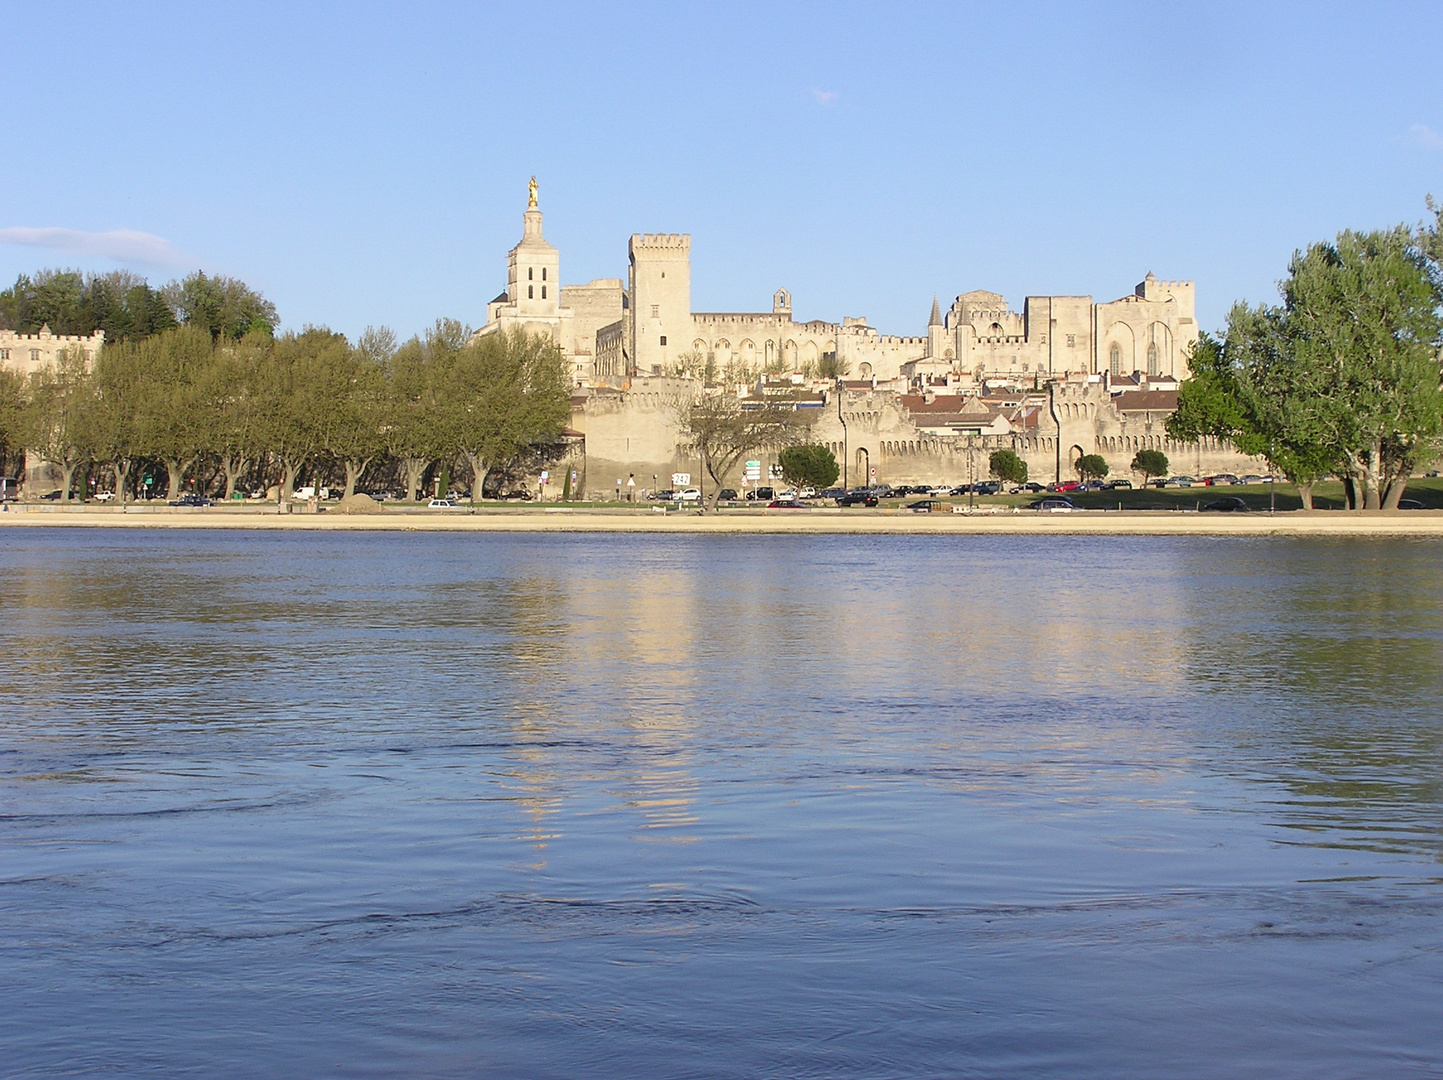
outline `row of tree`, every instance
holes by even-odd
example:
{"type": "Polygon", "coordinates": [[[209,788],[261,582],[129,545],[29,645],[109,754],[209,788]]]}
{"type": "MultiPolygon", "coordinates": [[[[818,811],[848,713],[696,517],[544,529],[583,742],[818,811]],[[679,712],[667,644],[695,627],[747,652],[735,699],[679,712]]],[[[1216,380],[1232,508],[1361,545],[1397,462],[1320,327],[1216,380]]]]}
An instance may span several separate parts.
{"type": "Polygon", "coordinates": [[[1363,233],[1343,232],[1331,243],[1319,243],[1294,254],[1277,305],[1235,305],[1220,337],[1201,336],[1191,356],[1193,376],[1179,388],[1179,407],[1168,423],[1168,434],[1183,441],[1209,435],[1230,438],[1245,453],[1261,456],[1297,486],[1308,509],[1314,482],[1333,475],[1342,479],[1350,508],[1395,509],[1411,474],[1436,458],[1443,443],[1443,378],[1439,378],[1443,341],[1443,209],[1428,201],[1435,220],[1426,225],[1363,233]]]}
{"type": "Polygon", "coordinates": [[[181,325],[140,340],[107,345],[90,366],[77,349],[23,381],[11,371],[0,382],[0,446],[12,460],[22,450],[54,464],[62,473],[62,499],[69,499],[78,469],[96,465],[112,472],[121,500],[136,489],[136,467],[163,467],[170,499],[179,497],[183,478],[196,478],[195,490],[232,497],[246,480],[263,489],[275,483],[287,499],[301,475],[343,477],[349,495],[368,467],[381,466],[415,498],[427,469],[462,464],[471,473],[474,499],[492,467],[508,467],[522,455],[556,453],[569,415],[570,380],[558,349],[548,340],[518,333],[489,335],[474,340],[460,323],[441,319],[427,334],[397,346],[390,331],[367,331],[354,346],[343,335],[316,327],[275,337],[258,329],[235,340],[213,337],[205,326],[181,325]]]}
{"type": "Polygon", "coordinates": [[[0,328],[30,335],[47,325],[54,334],[88,336],[102,329],[108,342],[138,341],[184,324],[205,329],[214,340],[236,340],[253,333],[273,334],[279,322],[275,306],[258,292],[236,279],[197,272],[156,289],[128,269],[90,275],[71,270],[47,269],[32,276],[21,275],[11,287],[0,292],[0,328]]]}

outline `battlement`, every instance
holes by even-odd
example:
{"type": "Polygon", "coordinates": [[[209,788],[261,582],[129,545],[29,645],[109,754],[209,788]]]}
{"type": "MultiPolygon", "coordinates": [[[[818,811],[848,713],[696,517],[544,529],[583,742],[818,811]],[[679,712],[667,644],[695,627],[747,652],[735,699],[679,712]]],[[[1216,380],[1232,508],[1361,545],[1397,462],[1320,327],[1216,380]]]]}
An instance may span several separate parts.
{"type": "Polygon", "coordinates": [[[20,334],[7,330],[0,330],[0,341],[9,346],[18,345],[22,343],[43,343],[47,344],[62,343],[93,344],[104,343],[104,330],[97,330],[91,335],[56,335],[49,332],[48,327],[42,327],[41,331],[33,335],[20,334]]]}
{"type": "Polygon", "coordinates": [[[639,250],[662,250],[678,252],[689,252],[691,238],[689,234],[634,234],[630,240],[630,248],[632,252],[639,250]]]}

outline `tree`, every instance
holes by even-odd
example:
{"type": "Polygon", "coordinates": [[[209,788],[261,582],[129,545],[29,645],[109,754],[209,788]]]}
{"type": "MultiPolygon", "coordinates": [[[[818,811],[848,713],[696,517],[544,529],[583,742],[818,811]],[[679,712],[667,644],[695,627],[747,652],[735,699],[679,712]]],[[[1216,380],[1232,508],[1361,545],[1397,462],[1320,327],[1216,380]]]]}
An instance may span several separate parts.
{"type": "Polygon", "coordinates": [[[989,474],[1000,481],[1018,484],[1025,483],[1028,478],[1028,467],[1026,462],[1011,449],[1000,449],[992,452],[989,458],[989,474]]]}
{"type": "Polygon", "coordinates": [[[25,380],[19,373],[0,366],[0,475],[10,476],[24,450],[23,424],[25,399],[25,380]]]}
{"type": "Polygon", "coordinates": [[[805,422],[789,404],[778,402],[752,403],[724,394],[704,394],[683,410],[682,419],[683,435],[690,450],[700,456],[705,471],[714,481],[710,504],[714,510],[720,487],[725,479],[748,454],[765,449],[786,447],[798,441],[805,422]]]}
{"type": "Polygon", "coordinates": [[[1170,466],[1167,456],[1161,451],[1153,449],[1144,449],[1138,451],[1132,460],[1130,467],[1132,471],[1141,474],[1144,478],[1144,484],[1150,477],[1160,477],[1168,475],[1170,466]]]}
{"type": "Polygon", "coordinates": [[[1073,465],[1081,480],[1100,480],[1108,474],[1109,467],[1106,461],[1100,454],[1087,454],[1079,457],[1073,465]]]}
{"type": "Polygon", "coordinates": [[[805,486],[824,489],[834,485],[840,473],[840,468],[830,448],[815,444],[805,444],[782,448],[778,459],[784,478],[788,484],[798,488],[805,486]]]}
{"type": "Polygon", "coordinates": [[[179,322],[206,330],[213,339],[239,340],[250,332],[273,335],[279,321],[274,304],[239,280],[222,276],[209,276],[199,270],[178,282],[171,282],[162,292],[179,322]]]}
{"type": "Polygon", "coordinates": [[[450,369],[449,390],[445,398],[446,431],[472,469],[471,502],[481,496],[485,478],[492,466],[508,464],[533,445],[558,441],[569,417],[571,381],[559,348],[549,336],[530,335],[519,330],[491,334],[477,340],[458,351],[450,369]]]}
{"type": "Polygon", "coordinates": [[[283,502],[290,502],[298,475],[324,447],[329,427],[335,419],[334,402],[328,394],[333,369],[343,365],[350,348],[344,336],[324,328],[309,327],[299,334],[284,334],[266,353],[258,374],[261,440],[280,465],[280,495],[283,502]]]}
{"type": "Polygon", "coordinates": [[[27,451],[61,470],[61,501],[69,502],[76,469],[90,457],[89,430],[94,380],[87,368],[83,350],[67,348],[59,353],[56,363],[32,373],[22,430],[27,451]]]}
{"type": "Polygon", "coordinates": [[[104,331],[107,344],[141,339],[177,325],[174,315],[160,293],[150,287],[141,276],[125,270],[83,275],[78,271],[43,269],[32,277],[21,275],[10,288],[0,292],[0,327],[31,334],[47,324],[55,334],[88,336],[98,329],[104,331]]]}
{"type": "Polygon", "coordinates": [[[1439,347],[1443,342],[1443,276],[1439,273],[1436,225],[1415,232],[1404,227],[1368,233],[1341,232],[1335,242],[1315,244],[1293,255],[1279,307],[1234,306],[1223,341],[1197,350],[1199,376],[1185,384],[1169,432],[1180,438],[1220,435],[1232,438],[1244,452],[1261,454],[1297,484],[1306,507],[1311,505],[1311,482],[1333,472],[1343,477],[1351,506],[1362,509],[1394,509],[1412,471],[1433,459],[1443,434],[1443,389],[1440,385],[1439,347]]]}

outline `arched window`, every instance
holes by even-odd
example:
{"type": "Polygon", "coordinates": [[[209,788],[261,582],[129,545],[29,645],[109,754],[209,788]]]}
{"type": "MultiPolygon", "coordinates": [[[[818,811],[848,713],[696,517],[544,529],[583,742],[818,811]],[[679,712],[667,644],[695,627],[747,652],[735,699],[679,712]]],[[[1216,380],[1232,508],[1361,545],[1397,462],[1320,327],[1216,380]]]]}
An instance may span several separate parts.
{"type": "Polygon", "coordinates": [[[1154,376],[1159,374],[1158,363],[1158,351],[1155,343],[1149,343],[1147,351],[1147,371],[1150,376],[1154,376]]]}
{"type": "Polygon", "coordinates": [[[547,268],[543,267],[542,269],[541,280],[546,282],[547,278],[547,268]]]}
{"type": "Polygon", "coordinates": [[[534,269],[529,267],[528,266],[527,274],[528,280],[534,280],[534,269]]]}
{"type": "Polygon", "coordinates": [[[528,285],[528,299],[534,299],[534,286],[528,285]]]}
{"type": "MultiPolygon", "coordinates": [[[[541,298],[546,300],[547,296],[547,286],[543,284],[541,287],[541,298]]],[[[543,271],[543,280],[545,275],[544,270],[543,271]]]]}
{"type": "Polygon", "coordinates": [[[1115,377],[1121,375],[1122,359],[1122,351],[1119,344],[1114,343],[1110,346],[1109,353],[1109,369],[1111,374],[1115,377]]]}

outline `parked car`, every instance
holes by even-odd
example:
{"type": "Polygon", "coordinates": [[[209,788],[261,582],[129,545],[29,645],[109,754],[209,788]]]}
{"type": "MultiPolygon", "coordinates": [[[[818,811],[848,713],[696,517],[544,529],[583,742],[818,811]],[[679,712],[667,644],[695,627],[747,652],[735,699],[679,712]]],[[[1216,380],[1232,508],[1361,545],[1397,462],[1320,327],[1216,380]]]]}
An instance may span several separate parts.
{"type": "Polygon", "coordinates": [[[176,500],[169,501],[168,505],[175,507],[206,507],[215,506],[214,502],[200,495],[194,494],[187,494],[176,500]]]}
{"type": "Polygon", "coordinates": [[[1249,474],[1241,477],[1237,482],[1241,485],[1247,485],[1260,484],[1264,482],[1263,477],[1256,474],[1249,474]]]}
{"type": "Polygon", "coordinates": [[[1425,509],[1424,504],[1418,500],[1410,499],[1399,499],[1397,506],[1399,510],[1420,510],[1425,509]]]}
{"type": "Polygon", "coordinates": [[[40,496],[41,501],[60,501],[63,493],[60,489],[57,489],[40,496]]]}
{"type": "Polygon", "coordinates": [[[1054,482],[1047,485],[1046,490],[1050,492],[1054,492],[1063,493],[1077,491],[1082,487],[1082,482],[1078,480],[1067,480],[1054,482]]]}
{"type": "Polygon", "coordinates": [[[1242,498],[1235,496],[1230,496],[1215,501],[1206,505],[1201,509],[1205,511],[1228,512],[1246,512],[1250,509],[1242,498]]]}
{"type": "Polygon", "coordinates": [[[1239,484],[1239,478],[1233,474],[1218,474],[1204,479],[1203,483],[1207,486],[1233,486],[1239,484]]]}
{"type": "Polygon", "coordinates": [[[1044,485],[1036,482],[1027,482],[1015,485],[1009,489],[1011,494],[1034,493],[1039,493],[1045,490],[1044,485]]]}
{"type": "Polygon", "coordinates": [[[1079,490],[1086,491],[1100,491],[1108,489],[1106,485],[1102,480],[1091,480],[1083,483],[1079,490]]]}
{"type": "Polygon", "coordinates": [[[1190,488],[1196,483],[1195,479],[1189,476],[1174,476],[1167,479],[1165,486],[1169,487],[1190,488]]]}
{"type": "Polygon", "coordinates": [[[977,494],[990,495],[999,494],[1002,489],[1002,485],[1000,481],[990,480],[977,483],[974,486],[974,490],[977,494]]]}
{"type": "Polygon", "coordinates": [[[763,501],[770,501],[776,497],[775,488],[768,486],[763,486],[751,490],[746,493],[746,500],[763,501]]]}
{"type": "Polygon", "coordinates": [[[104,503],[114,500],[117,497],[113,491],[102,491],[96,493],[92,496],[96,501],[104,503]]]}
{"type": "Polygon", "coordinates": [[[719,501],[725,502],[736,501],[738,497],[736,489],[724,488],[719,491],[717,497],[719,501]]]}
{"type": "Polygon", "coordinates": [[[905,509],[919,513],[944,512],[948,511],[948,506],[938,499],[921,499],[906,505],[905,509]]]}
{"type": "Polygon", "coordinates": [[[1053,495],[1035,501],[1027,505],[1026,509],[1051,512],[1069,512],[1076,509],[1070,498],[1053,495]]]}
{"type": "Polygon", "coordinates": [[[879,504],[878,496],[866,489],[856,489],[839,497],[835,501],[839,507],[850,507],[860,505],[867,507],[875,507],[879,504]]]}
{"type": "Polygon", "coordinates": [[[531,493],[527,490],[517,488],[503,494],[499,497],[504,500],[530,501],[533,497],[531,493]]]}
{"type": "Polygon", "coordinates": [[[803,503],[794,498],[777,498],[768,503],[768,509],[807,509],[808,507],[803,503]]]}
{"type": "Polygon", "coordinates": [[[428,503],[428,508],[433,509],[456,509],[460,508],[458,503],[454,500],[450,498],[433,498],[428,503]]]}
{"type": "Polygon", "coordinates": [[[650,493],[647,498],[653,501],[673,501],[676,497],[676,492],[671,489],[661,489],[650,493]]]}
{"type": "Polygon", "coordinates": [[[698,488],[693,487],[682,490],[677,494],[676,499],[679,503],[700,503],[702,500],[702,493],[698,488]]]}
{"type": "Polygon", "coordinates": [[[1113,479],[1104,485],[1106,490],[1131,490],[1133,486],[1132,482],[1127,479],[1113,479]]]}
{"type": "Polygon", "coordinates": [[[824,499],[835,499],[846,494],[846,489],[839,487],[830,487],[818,493],[818,497],[824,499]]]}

